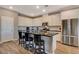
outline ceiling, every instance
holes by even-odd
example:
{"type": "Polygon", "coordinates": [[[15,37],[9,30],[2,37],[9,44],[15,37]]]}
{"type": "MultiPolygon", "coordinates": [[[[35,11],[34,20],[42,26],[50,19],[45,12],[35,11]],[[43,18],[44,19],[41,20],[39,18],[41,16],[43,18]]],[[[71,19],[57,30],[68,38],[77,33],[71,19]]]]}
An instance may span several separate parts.
{"type": "Polygon", "coordinates": [[[70,9],[71,8],[79,7],[78,5],[77,6],[70,6],[70,5],[13,5],[13,6],[10,6],[10,5],[0,5],[0,7],[12,10],[20,13],[26,15],[26,16],[35,17],[40,15],[48,14],[48,13],[54,13],[54,12],[60,11],[60,10],[70,9]],[[39,6],[39,8],[37,6],[39,6]],[[43,12],[43,10],[45,11],[43,12]],[[37,8],[36,8],[37,7],[37,8]]]}

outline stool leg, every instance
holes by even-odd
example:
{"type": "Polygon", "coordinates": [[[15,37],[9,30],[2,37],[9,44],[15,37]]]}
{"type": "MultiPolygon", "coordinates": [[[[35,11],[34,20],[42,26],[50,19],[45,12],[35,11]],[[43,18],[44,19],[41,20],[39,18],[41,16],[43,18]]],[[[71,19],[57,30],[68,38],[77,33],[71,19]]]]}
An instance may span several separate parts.
{"type": "Polygon", "coordinates": [[[18,39],[19,41],[19,45],[20,43],[20,39],[18,39]]]}
{"type": "Polygon", "coordinates": [[[29,50],[29,42],[27,40],[25,44],[27,50],[29,50]]]}
{"type": "Polygon", "coordinates": [[[45,42],[43,42],[43,53],[45,53],[45,42]]]}

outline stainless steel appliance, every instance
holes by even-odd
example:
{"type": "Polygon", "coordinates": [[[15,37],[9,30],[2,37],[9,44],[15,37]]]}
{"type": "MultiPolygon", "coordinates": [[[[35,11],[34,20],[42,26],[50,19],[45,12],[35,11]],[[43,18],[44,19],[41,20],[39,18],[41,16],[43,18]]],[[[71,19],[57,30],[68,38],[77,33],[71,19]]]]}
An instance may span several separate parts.
{"type": "Polygon", "coordinates": [[[73,46],[79,46],[78,41],[79,41],[78,36],[79,38],[79,30],[78,32],[79,28],[79,20],[77,19],[64,19],[66,20],[62,20],[62,43],[73,46]]]}

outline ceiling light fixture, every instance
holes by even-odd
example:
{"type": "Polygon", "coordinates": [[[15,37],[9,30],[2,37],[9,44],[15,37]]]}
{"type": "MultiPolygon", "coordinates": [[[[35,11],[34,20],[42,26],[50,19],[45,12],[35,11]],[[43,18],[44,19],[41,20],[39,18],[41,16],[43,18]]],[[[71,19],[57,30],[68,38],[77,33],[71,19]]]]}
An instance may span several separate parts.
{"type": "Polygon", "coordinates": [[[37,9],[39,9],[39,6],[36,6],[37,9]]]}
{"type": "Polygon", "coordinates": [[[8,7],[11,9],[13,9],[13,7],[11,6],[8,7]]]}
{"type": "Polygon", "coordinates": [[[46,12],[46,10],[41,10],[44,12],[46,12]]]}

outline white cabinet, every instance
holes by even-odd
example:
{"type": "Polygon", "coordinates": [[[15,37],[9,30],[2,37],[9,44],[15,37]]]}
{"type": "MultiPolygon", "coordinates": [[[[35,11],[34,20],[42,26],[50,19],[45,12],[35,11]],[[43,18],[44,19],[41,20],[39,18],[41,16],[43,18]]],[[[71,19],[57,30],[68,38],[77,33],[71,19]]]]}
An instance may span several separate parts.
{"type": "Polygon", "coordinates": [[[36,18],[32,20],[32,26],[41,26],[42,24],[42,18],[36,18]]]}
{"type": "Polygon", "coordinates": [[[49,22],[50,26],[55,26],[53,25],[57,26],[55,25],[61,25],[61,23],[60,14],[57,14],[49,16],[49,22]]]}
{"type": "Polygon", "coordinates": [[[32,19],[31,18],[23,17],[19,16],[18,25],[19,26],[32,26],[32,19]]]}
{"type": "Polygon", "coordinates": [[[61,25],[61,20],[60,16],[61,18],[60,14],[55,14],[51,15],[44,15],[43,18],[43,22],[48,22],[48,25],[51,26],[56,26],[57,24],[57,26],[60,25],[61,25]]]}
{"type": "MultiPolygon", "coordinates": [[[[55,41],[61,41],[61,32],[57,32],[57,33],[59,33],[55,35],[54,38],[55,39],[57,40],[55,41]]],[[[55,33],[56,33],[56,32],[55,32],[55,33]]]]}

